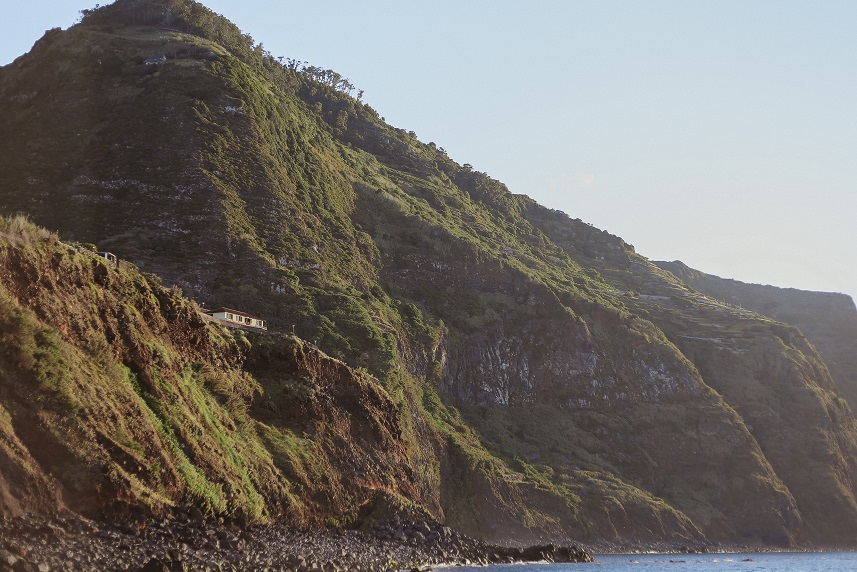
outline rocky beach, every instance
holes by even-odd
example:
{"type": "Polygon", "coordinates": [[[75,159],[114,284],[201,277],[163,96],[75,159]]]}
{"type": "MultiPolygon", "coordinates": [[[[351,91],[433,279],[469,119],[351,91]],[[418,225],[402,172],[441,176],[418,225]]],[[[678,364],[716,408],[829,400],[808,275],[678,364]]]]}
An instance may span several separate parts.
{"type": "MultiPolygon", "coordinates": [[[[27,52],[0,66],[0,458],[0,570],[415,570],[470,564],[589,561],[589,553],[803,550],[857,546],[857,309],[850,295],[745,283],[704,272],[680,261],[655,261],[622,237],[585,220],[584,202],[573,200],[569,214],[527,196],[546,181],[511,187],[404,126],[393,125],[339,71],[272,53],[229,18],[194,0],[115,0],[80,12],[77,24],[47,29],[27,52]]],[[[609,207],[650,229],[664,227],[664,209],[680,203],[691,208],[668,224],[688,224],[677,246],[734,234],[705,232],[696,219],[712,204],[726,204],[753,224],[783,219],[784,236],[803,226],[768,209],[790,201],[767,201],[757,213],[723,199],[695,178],[669,201],[647,200],[637,187],[644,173],[610,196],[609,207]]],[[[513,114],[548,109],[563,138],[598,132],[562,127],[562,113],[581,108],[575,101],[552,109],[529,88],[513,114]]],[[[511,132],[497,139],[505,152],[524,157],[540,139],[511,132]]],[[[289,13],[268,15],[284,38],[308,27],[289,13]]],[[[357,47],[380,37],[373,19],[351,25],[357,47]]],[[[773,235],[777,253],[805,252],[773,235]]],[[[756,231],[733,236],[747,252],[756,231]]],[[[332,48],[346,49],[345,36],[329,35],[332,48]]],[[[579,198],[609,197],[593,186],[579,198]]],[[[514,117],[494,115],[491,131],[514,117]]],[[[351,5],[336,12],[373,13],[351,5]]],[[[236,15],[249,3],[230,3],[236,15]]]]}
{"type": "Polygon", "coordinates": [[[0,519],[0,571],[35,572],[89,570],[122,570],[148,572],[198,570],[213,572],[254,570],[285,571],[368,572],[402,570],[430,570],[432,566],[545,561],[564,562],[587,562],[593,559],[581,548],[550,545],[516,548],[490,545],[467,537],[437,523],[404,521],[395,517],[388,523],[374,525],[368,530],[305,530],[275,525],[242,527],[205,520],[199,511],[192,509],[174,518],[153,518],[106,524],[71,515],[49,519],[22,517],[0,519]]]}

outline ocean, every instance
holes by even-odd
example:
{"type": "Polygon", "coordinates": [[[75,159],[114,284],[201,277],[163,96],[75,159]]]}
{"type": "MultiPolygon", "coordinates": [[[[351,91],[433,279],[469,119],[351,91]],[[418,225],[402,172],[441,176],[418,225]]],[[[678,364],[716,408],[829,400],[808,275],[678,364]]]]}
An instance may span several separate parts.
{"type": "Polygon", "coordinates": [[[730,572],[857,572],[857,552],[833,552],[811,553],[797,553],[702,554],[690,555],[649,554],[645,555],[597,555],[595,563],[577,564],[536,564],[500,565],[485,567],[454,567],[455,572],[581,572],[588,569],[594,572],[730,572]]]}

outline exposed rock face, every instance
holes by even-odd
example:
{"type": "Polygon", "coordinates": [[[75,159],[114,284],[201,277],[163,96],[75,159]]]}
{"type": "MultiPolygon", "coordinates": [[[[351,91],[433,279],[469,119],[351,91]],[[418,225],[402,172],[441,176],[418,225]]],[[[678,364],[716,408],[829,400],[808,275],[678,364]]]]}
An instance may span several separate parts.
{"type": "Polygon", "coordinates": [[[847,542],[857,520],[857,427],[843,398],[852,399],[846,345],[820,344],[823,328],[806,330],[822,355],[792,326],[705,295],[635,253],[623,240],[514,194],[486,175],[451,161],[443,151],[383,122],[375,111],[322,81],[326,76],[284,68],[224,20],[187,0],[159,0],[150,6],[119,0],[67,31],[50,31],[29,55],[0,70],[0,137],[10,145],[0,160],[0,211],[24,212],[66,239],[96,243],[212,304],[234,306],[267,318],[272,336],[243,341],[202,322],[191,305],[127,268],[115,269],[42,236],[34,253],[10,229],[0,271],[9,314],[20,317],[5,324],[13,343],[2,359],[10,380],[0,402],[0,506],[4,511],[43,510],[62,501],[81,511],[109,510],[111,498],[154,512],[194,502],[213,514],[254,521],[357,524],[408,508],[492,541],[586,538],[634,542],[719,540],[771,544],[847,542]],[[67,362],[98,378],[107,406],[78,374],[54,394],[45,372],[63,365],[32,360],[43,335],[67,362]],[[44,423],[38,434],[21,429],[33,418],[44,423]],[[167,61],[147,67],[143,60],[165,53],[167,61]],[[29,408],[35,395],[53,405],[29,408]]]}
{"type": "MultiPolygon", "coordinates": [[[[842,528],[855,514],[853,474],[857,464],[857,442],[854,438],[854,421],[845,399],[854,398],[855,376],[853,368],[842,366],[853,361],[857,347],[857,311],[852,300],[845,295],[809,292],[746,284],[699,273],[679,263],[657,263],[699,290],[753,311],[763,311],[773,317],[799,326],[802,331],[779,324],[754,327],[752,340],[746,334],[724,323],[718,332],[709,333],[713,338],[683,335],[677,343],[710,382],[745,419],[771,462],[794,493],[802,514],[819,537],[835,542],[848,542],[851,534],[842,528]],[[821,481],[829,484],[820,495],[812,488],[821,481]],[[785,355],[777,352],[784,344],[793,350],[785,355]],[[806,332],[815,347],[808,343],[801,332],[806,332]]],[[[729,312],[747,315],[747,311],[731,308],[729,312]]]]}

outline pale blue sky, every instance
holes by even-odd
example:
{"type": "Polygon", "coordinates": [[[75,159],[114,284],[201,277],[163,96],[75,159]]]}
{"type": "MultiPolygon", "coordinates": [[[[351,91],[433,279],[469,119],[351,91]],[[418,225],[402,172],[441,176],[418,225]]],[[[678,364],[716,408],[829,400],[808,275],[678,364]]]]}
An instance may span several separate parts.
{"type": "MultiPolygon", "coordinates": [[[[428,2],[323,0],[296,2],[285,0],[212,0],[203,3],[229,18],[277,56],[293,57],[340,72],[366,93],[363,98],[391,123],[445,148],[452,158],[505,182],[511,189],[621,236],[649,259],[679,259],[700,270],[746,281],[857,294],[857,69],[857,1],[835,1],[439,0],[428,2]]],[[[0,30],[0,65],[25,52],[46,28],[72,25],[81,9],[95,5],[67,0],[34,0],[4,15],[0,30]]]]}

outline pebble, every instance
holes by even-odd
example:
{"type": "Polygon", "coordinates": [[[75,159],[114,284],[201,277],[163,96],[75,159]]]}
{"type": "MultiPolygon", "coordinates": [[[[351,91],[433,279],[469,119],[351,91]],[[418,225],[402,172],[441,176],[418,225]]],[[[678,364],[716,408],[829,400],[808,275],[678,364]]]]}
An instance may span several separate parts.
{"type": "Polygon", "coordinates": [[[0,519],[0,570],[116,570],[139,572],[165,572],[182,571],[233,572],[253,569],[281,572],[375,572],[409,570],[428,571],[434,565],[481,564],[546,560],[552,562],[591,562],[591,557],[579,548],[547,545],[523,549],[493,546],[468,537],[438,523],[429,521],[405,522],[399,516],[386,523],[375,523],[369,532],[354,530],[300,530],[281,525],[256,525],[244,528],[207,521],[198,510],[190,509],[174,519],[147,519],[116,524],[98,523],[72,514],[48,520],[33,516],[0,519]]]}

